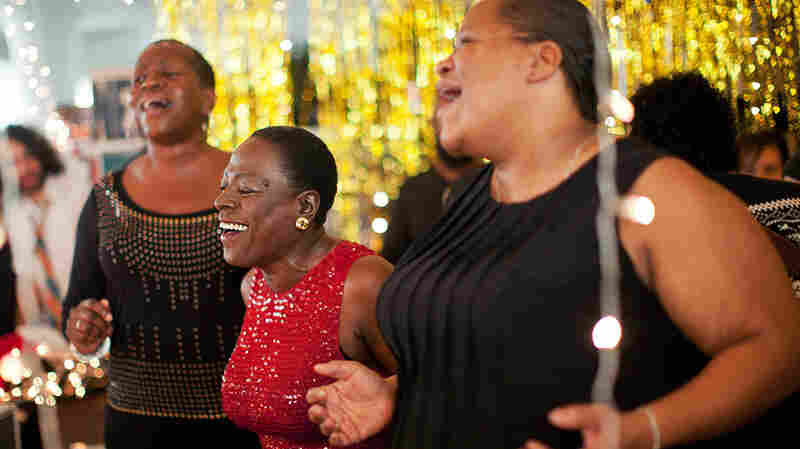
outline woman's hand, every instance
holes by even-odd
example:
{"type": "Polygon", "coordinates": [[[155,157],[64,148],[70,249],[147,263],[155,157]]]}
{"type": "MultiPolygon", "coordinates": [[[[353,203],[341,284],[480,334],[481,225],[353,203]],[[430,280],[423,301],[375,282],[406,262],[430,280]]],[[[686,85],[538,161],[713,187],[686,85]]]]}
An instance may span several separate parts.
{"type": "MultiPolygon", "coordinates": [[[[548,416],[551,423],[556,427],[567,430],[579,430],[583,436],[583,449],[621,449],[621,416],[619,412],[606,404],[581,404],[561,407],[552,410],[548,416]]],[[[534,440],[528,440],[522,449],[550,449],[546,445],[534,440]]]]}
{"type": "Polygon", "coordinates": [[[332,384],[310,389],[307,394],[307,401],[311,406],[308,413],[310,420],[319,426],[322,433],[329,437],[330,444],[336,446],[344,446],[357,443],[377,434],[389,424],[393,415],[396,387],[396,375],[385,380],[376,372],[357,362],[347,361],[333,361],[313,367],[318,374],[336,379],[332,384]]]}
{"type": "Polygon", "coordinates": [[[83,301],[70,310],[69,316],[66,326],[66,335],[70,341],[80,353],[86,354],[90,354],[95,352],[106,337],[110,337],[113,331],[112,320],[112,316],[109,303],[107,299],[98,300],[91,298],[83,301]]]}

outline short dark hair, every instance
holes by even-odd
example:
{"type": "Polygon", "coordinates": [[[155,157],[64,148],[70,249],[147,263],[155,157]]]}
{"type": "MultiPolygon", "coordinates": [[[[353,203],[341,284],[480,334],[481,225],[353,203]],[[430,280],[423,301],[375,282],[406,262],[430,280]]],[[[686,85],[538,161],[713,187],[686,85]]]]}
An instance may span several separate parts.
{"type": "Polygon", "coordinates": [[[321,225],[325,223],[328,211],[332,207],[337,190],[338,177],[335,159],[325,143],[317,136],[303,128],[287,126],[273,126],[257,130],[252,135],[277,145],[282,150],[283,170],[287,177],[290,186],[298,191],[311,190],[317,191],[320,196],[319,210],[313,221],[321,225]]]}
{"type": "Polygon", "coordinates": [[[9,125],[6,129],[5,134],[8,139],[16,141],[20,143],[25,147],[27,154],[37,159],[42,167],[42,183],[50,176],[61,174],[64,170],[64,166],[56,150],[47,138],[32,128],[21,125],[9,125]]]}
{"type": "Polygon", "coordinates": [[[601,35],[599,28],[590,11],[577,0],[501,0],[499,11],[500,17],[513,27],[515,32],[524,34],[532,41],[553,41],[562,49],[562,58],[561,67],[567,78],[569,87],[579,107],[582,117],[594,123],[599,123],[598,104],[598,92],[595,85],[595,71],[598,67],[608,73],[610,80],[610,57],[605,43],[601,43],[596,56],[595,35],[601,35]],[[595,60],[597,55],[601,57],[600,61],[595,60]]]}
{"type": "Polygon", "coordinates": [[[631,126],[631,134],[659,147],[684,160],[703,173],[734,171],[737,166],[735,145],[737,133],[733,109],[729,101],[698,72],[683,72],[674,74],[670,77],[658,78],[648,85],[641,86],[631,98],[635,113],[631,126]]]}
{"type": "Polygon", "coordinates": [[[774,146],[778,148],[782,160],[781,165],[783,166],[789,159],[789,154],[788,145],[785,138],[782,133],[775,129],[769,129],[753,133],[743,134],[736,142],[738,169],[743,170],[745,165],[754,165],[759,158],[761,154],[767,146],[774,146]]]}
{"type": "Polygon", "coordinates": [[[172,44],[181,46],[189,50],[193,56],[189,61],[191,66],[203,85],[211,89],[215,89],[215,77],[213,67],[197,49],[185,43],[175,39],[162,39],[151,43],[149,46],[153,46],[161,44],[172,44]]]}

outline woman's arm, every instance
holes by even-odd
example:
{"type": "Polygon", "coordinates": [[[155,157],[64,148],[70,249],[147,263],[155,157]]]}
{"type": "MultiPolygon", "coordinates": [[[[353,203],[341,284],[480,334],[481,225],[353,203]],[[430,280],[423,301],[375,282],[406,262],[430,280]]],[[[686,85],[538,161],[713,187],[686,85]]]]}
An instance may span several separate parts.
{"type": "Polygon", "coordinates": [[[90,194],[79,217],[75,249],[68,290],[63,303],[62,312],[62,332],[82,353],[93,353],[111,331],[111,313],[107,301],[100,301],[106,294],[106,279],[100,264],[98,252],[97,207],[94,195],[90,194]]]}
{"type": "Polygon", "coordinates": [[[377,300],[384,281],[391,273],[394,267],[381,257],[375,255],[360,258],[354,262],[348,273],[345,283],[340,317],[339,338],[341,349],[352,359],[363,363],[385,374],[395,373],[397,369],[397,363],[390,349],[385,342],[378,327],[376,309],[377,300]]]}
{"type": "MultiPolygon", "coordinates": [[[[649,197],[656,206],[655,220],[647,227],[627,222],[620,226],[620,237],[633,258],[637,270],[656,292],[670,317],[691,340],[713,358],[701,373],[680,389],[650,404],[649,409],[657,419],[664,447],[714,436],[744,424],[800,387],[800,353],[796,349],[800,343],[800,304],[793,300],[790,284],[780,258],[766,235],[739,200],[679,160],[665,159],[653,164],[633,186],[632,193],[649,197]]],[[[622,437],[651,433],[641,414],[623,414],[622,437]],[[642,432],[626,432],[626,424],[635,421],[642,432]]]]}
{"type": "MultiPolygon", "coordinates": [[[[797,389],[800,383],[800,353],[796,349],[800,343],[800,302],[794,301],[782,262],[767,236],[738,199],[679,160],[668,158],[656,162],[637,180],[630,193],[649,197],[655,205],[655,219],[647,226],[625,221],[620,224],[620,239],[633,260],[638,274],[657,294],[670,318],[699,348],[712,357],[707,366],[685,385],[669,394],[632,411],[619,413],[603,405],[580,405],[563,407],[550,414],[551,421],[558,427],[581,430],[586,448],[653,448],[656,442],[665,447],[713,437],[744,424],[797,389]]],[[[540,448],[539,443],[529,442],[525,448],[540,448]]]]}

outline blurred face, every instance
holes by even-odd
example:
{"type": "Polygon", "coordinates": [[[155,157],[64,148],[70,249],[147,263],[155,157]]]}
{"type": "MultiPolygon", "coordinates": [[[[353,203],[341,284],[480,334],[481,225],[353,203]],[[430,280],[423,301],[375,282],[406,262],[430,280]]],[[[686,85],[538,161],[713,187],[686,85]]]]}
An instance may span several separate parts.
{"type": "Polygon", "coordinates": [[[437,118],[441,129],[439,136],[442,144],[453,156],[467,155],[479,157],[474,148],[484,148],[491,145],[514,120],[523,118],[515,107],[520,99],[519,93],[525,86],[523,55],[528,44],[515,34],[511,26],[501,21],[498,10],[499,0],[485,0],[471,6],[456,38],[454,51],[449,57],[438,64],[436,69],[440,79],[437,84],[438,100],[437,118]]]}
{"type": "Polygon", "coordinates": [[[169,42],[150,45],[139,57],[136,65],[130,103],[142,130],[147,138],[156,142],[167,144],[181,142],[191,136],[203,132],[202,127],[213,107],[215,98],[213,90],[203,85],[191,65],[192,52],[188,48],[169,42]]]}
{"type": "Polygon", "coordinates": [[[8,147],[10,151],[19,184],[20,194],[25,195],[33,193],[41,189],[44,183],[43,168],[38,159],[29,154],[24,144],[12,139],[8,139],[8,147]]]}
{"type": "Polygon", "coordinates": [[[782,161],[780,150],[775,146],[770,145],[763,149],[754,165],[753,169],[751,173],[753,176],[770,179],[781,180],[783,176],[783,159],[782,161]]]}
{"type": "Polygon", "coordinates": [[[299,234],[294,225],[299,213],[297,194],[289,185],[281,169],[281,152],[275,145],[258,137],[251,137],[239,146],[232,156],[221,181],[221,192],[214,204],[218,212],[225,261],[232,265],[242,267],[267,266],[279,259],[298,240],[299,234]]]}

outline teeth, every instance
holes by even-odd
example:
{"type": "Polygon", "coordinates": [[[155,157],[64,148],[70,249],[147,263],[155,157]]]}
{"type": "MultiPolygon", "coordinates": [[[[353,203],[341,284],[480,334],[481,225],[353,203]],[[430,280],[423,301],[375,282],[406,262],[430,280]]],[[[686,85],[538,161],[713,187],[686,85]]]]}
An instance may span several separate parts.
{"type": "Polygon", "coordinates": [[[235,231],[240,231],[240,232],[248,230],[248,226],[240,224],[224,222],[219,222],[219,226],[222,230],[235,231]]]}

